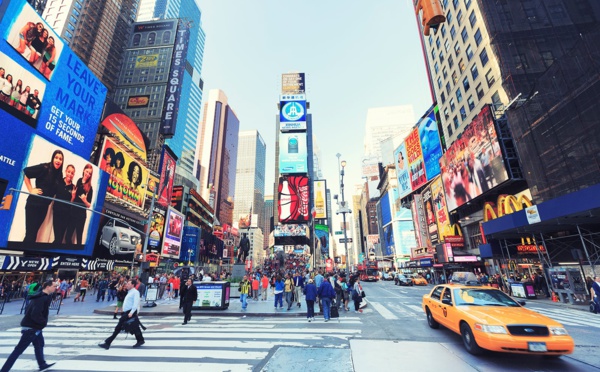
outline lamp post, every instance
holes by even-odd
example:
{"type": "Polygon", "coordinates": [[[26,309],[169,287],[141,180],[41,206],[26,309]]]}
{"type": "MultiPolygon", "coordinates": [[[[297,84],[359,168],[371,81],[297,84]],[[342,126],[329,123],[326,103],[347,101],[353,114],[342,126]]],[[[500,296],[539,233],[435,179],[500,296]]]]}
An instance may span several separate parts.
{"type": "Polygon", "coordinates": [[[344,245],[345,250],[346,266],[346,270],[349,274],[349,263],[348,244],[346,220],[346,213],[350,213],[350,210],[347,208],[344,195],[344,181],[343,183],[344,175],[344,169],[347,164],[345,160],[340,161],[341,154],[339,153],[335,155],[338,157],[338,167],[340,175],[340,193],[342,201],[340,202],[341,206],[337,213],[342,213],[343,219],[344,245]]]}

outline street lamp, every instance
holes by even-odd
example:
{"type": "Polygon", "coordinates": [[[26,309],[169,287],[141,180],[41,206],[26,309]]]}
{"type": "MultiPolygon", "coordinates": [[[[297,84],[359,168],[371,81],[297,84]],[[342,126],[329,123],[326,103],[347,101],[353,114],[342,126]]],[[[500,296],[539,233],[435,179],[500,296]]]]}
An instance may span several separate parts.
{"type": "Polygon", "coordinates": [[[343,183],[344,175],[344,170],[347,163],[344,159],[340,162],[341,153],[335,154],[338,158],[338,167],[340,175],[340,194],[342,199],[340,203],[341,207],[339,208],[337,213],[341,213],[343,217],[344,246],[345,250],[346,266],[346,270],[349,274],[349,263],[348,244],[346,220],[346,213],[351,213],[350,209],[346,205],[344,194],[344,181],[343,183]]]}

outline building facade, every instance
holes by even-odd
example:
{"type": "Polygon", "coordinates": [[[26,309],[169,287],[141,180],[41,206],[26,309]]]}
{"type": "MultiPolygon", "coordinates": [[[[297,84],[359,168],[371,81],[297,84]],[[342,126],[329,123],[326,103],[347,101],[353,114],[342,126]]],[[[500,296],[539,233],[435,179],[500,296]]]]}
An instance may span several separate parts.
{"type": "Polygon", "coordinates": [[[381,142],[391,137],[399,136],[403,138],[409,133],[415,122],[415,117],[412,105],[401,105],[388,107],[372,108],[368,109],[365,127],[364,148],[364,159],[373,159],[373,163],[381,162],[381,142]]]}
{"type": "Polygon", "coordinates": [[[263,248],[267,249],[269,246],[269,237],[272,231],[274,213],[274,200],[273,195],[266,195],[264,199],[264,204],[262,218],[260,221],[260,228],[262,229],[264,237],[263,248]]]}

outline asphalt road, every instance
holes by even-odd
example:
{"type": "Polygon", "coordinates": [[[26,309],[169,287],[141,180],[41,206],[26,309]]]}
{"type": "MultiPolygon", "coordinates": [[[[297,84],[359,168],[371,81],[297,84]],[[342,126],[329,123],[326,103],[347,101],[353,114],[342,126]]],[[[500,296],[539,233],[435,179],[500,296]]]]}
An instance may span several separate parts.
{"type": "Polygon", "coordinates": [[[597,336],[600,332],[600,316],[576,310],[554,306],[545,300],[530,300],[525,306],[531,309],[540,312],[555,319],[563,324],[575,341],[576,347],[574,354],[556,359],[548,359],[541,357],[489,352],[481,356],[473,356],[465,350],[460,336],[442,327],[437,330],[429,328],[424,314],[420,307],[422,296],[433,288],[433,285],[418,287],[396,287],[392,281],[363,284],[369,304],[363,315],[362,337],[369,339],[400,340],[441,343],[478,371],[587,371],[600,370],[600,347],[597,336]]]}

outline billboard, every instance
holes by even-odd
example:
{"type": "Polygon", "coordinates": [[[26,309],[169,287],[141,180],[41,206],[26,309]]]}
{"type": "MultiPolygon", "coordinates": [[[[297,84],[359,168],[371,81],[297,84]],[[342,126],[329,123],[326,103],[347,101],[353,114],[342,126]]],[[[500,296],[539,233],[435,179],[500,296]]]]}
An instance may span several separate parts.
{"type": "Polygon", "coordinates": [[[147,253],[156,253],[160,254],[162,239],[164,235],[164,229],[166,221],[166,211],[162,207],[155,205],[153,210],[151,219],[150,224],[150,228],[148,236],[148,240],[147,253]]]}
{"type": "Polygon", "coordinates": [[[297,130],[306,130],[307,126],[306,122],[307,106],[304,94],[300,95],[282,95],[280,101],[280,131],[297,130]]]}
{"type": "Polygon", "coordinates": [[[491,112],[489,106],[485,106],[482,110],[464,130],[461,137],[454,142],[440,160],[440,165],[448,209],[452,211],[464,204],[509,179],[506,171],[491,112]]]}
{"type": "Polygon", "coordinates": [[[367,235],[367,247],[368,257],[370,257],[375,256],[380,243],[379,236],[380,235],[373,234],[371,235],[367,235]]]}
{"type": "Polygon", "coordinates": [[[160,133],[168,137],[172,137],[175,133],[179,103],[185,70],[187,51],[190,34],[189,26],[184,21],[180,21],[177,31],[177,35],[174,46],[172,59],[167,81],[168,81],[165,98],[164,106],[161,123],[160,133]]]}
{"type": "Polygon", "coordinates": [[[282,88],[281,90],[282,94],[294,94],[305,93],[305,73],[283,73],[282,76],[282,88]]]}
{"type": "Polygon", "coordinates": [[[434,211],[432,195],[429,185],[428,187],[424,189],[421,195],[424,208],[427,230],[431,245],[435,245],[439,242],[438,229],[435,212],[434,211]]]}
{"type": "Polygon", "coordinates": [[[238,225],[238,229],[242,229],[257,228],[258,226],[258,214],[253,214],[249,215],[247,214],[239,214],[238,225]]]}
{"type": "Polygon", "coordinates": [[[395,250],[395,245],[393,228],[393,224],[390,223],[390,224],[384,227],[383,230],[382,253],[382,255],[386,256],[390,256],[394,254],[395,250]]]}
{"type": "Polygon", "coordinates": [[[191,226],[184,226],[182,241],[181,260],[191,262],[196,262],[198,255],[198,250],[200,242],[201,230],[200,228],[191,226]]]}
{"type": "Polygon", "coordinates": [[[167,211],[166,230],[163,239],[162,257],[179,258],[180,253],[184,222],[184,215],[169,207],[167,211]]]}
{"type": "Polygon", "coordinates": [[[418,128],[414,128],[405,140],[406,151],[409,174],[411,185],[413,191],[426,183],[427,179],[424,164],[422,151],[419,137],[418,128]]]}
{"type": "MultiPolygon", "coordinates": [[[[109,132],[137,156],[145,161],[147,160],[147,153],[146,146],[142,132],[139,129],[136,123],[125,114],[117,105],[110,101],[105,104],[101,126],[109,132]]],[[[114,156],[110,159],[104,159],[104,162],[109,164],[114,161],[114,156]]],[[[107,155],[103,153],[103,157],[107,155]]]]}
{"type": "Polygon", "coordinates": [[[172,207],[178,211],[182,212],[183,210],[183,203],[184,187],[181,185],[177,185],[172,187],[171,206],[172,207]]]}
{"type": "Polygon", "coordinates": [[[129,96],[127,102],[127,106],[125,106],[129,109],[134,108],[144,108],[149,106],[150,95],[138,95],[134,96],[129,96]]]}
{"type": "Polygon", "coordinates": [[[410,180],[410,176],[408,172],[408,165],[406,153],[406,145],[403,141],[394,152],[395,165],[397,174],[399,191],[400,197],[404,197],[412,192],[412,188],[410,180]]]}
{"type": "Polygon", "coordinates": [[[135,62],[135,68],[142,68],[157,67],[159,58],[159,54],[146,54],[144,55],[140,55],[136,57],[135,62]]]}
{"type": "Polygon", "coordinates": [[[329,255],[329,227],[325,225],[319,224],[315,224],[314,232],[316,237],[319,241],[321,248],[321,254],[327,256],[329,255]]]}
{"type": "Polygon", "coordinates": [[[303,224],[287,224],[285,225],[281,225],[275,226],[273,233],[274,237],[283,237],[308,236],[309,232],[308,231],[308,226],[303,224]]]}
{"type": "Polygon", "coordinates": [[[437,177],[430,183],[432,201],[434,214],[435,214],[438,228],[438,233],[440,241],[444,240],[444,237],[448,235],[454,235],[452,231],[449,215],[446,204],[445,196],[442,184],[442,180],[441,177],[437,177]]]}
{"type": "Polygon", "coordinates": [[[141,254],[144,242],[144,226],[138,216],[130,215],[116,209],[105,207],[101,212],[107,216],[101,216],[93,256],[96,259],[100,259],[113,260],[118,263],[131,263],[134,258],[134,254],[141,254]]]}
{"type": "Polygon", "coordinates": [[[102,149],[102,157],[99,165],[101,169],[110,174],[110,178],[107,189],[107,196],[112,203],[129,205],[138,209],[142,209],[146,192],[141,186],[146,184],[149,172],[142,164],[135,160],[133,156],[123,146],[119,145],[111,137],[105,137],[102,149]]]}
{"type": "Polygon", "coordinates": [[[316,219],[327,219],[327,204],[325,199],[326,195],[326,180],[317,180],[313,182],[314,193],[313,191],[314,198],[313,203],[316,213],[314,217],[316,219]]]}
{"type": "Polygon", "coordinates": [[[309,219],[309,191],[308,176],[284,176],[279,178],[278,194],[279,192],[278,205],[279,221],[283,223],[298,223],[307,222],[309,219]]]}
{"type": "Polygon", "coordinates": [[[307,173],[308,169],[307,162],[307,142],[306,133],[280,133],[279,138],[279,171],[281,174],[302,173],[307,173]]]}
{"type": "MultiPolygon", "coordinates": [[[[6,247],[12,250],[37,251],[59,253],[68,253],[85,256],[91,256],[100,216],[92,212],[101,210],[104,199],[108,176],[86,160],[75,154],[48,141],[40,136],[34,135],[30,141],[27,137],[0,136],[0,158],[5,159],[0,167],[1,177],[9,177],[9,185],[30,195],[16,193],[13,202],[14,214],[8,228],[1,230],[8,234],[6,247]],[[78,205],[82,208],[39,197],[37,195],[53,198],[78,205]],[[10,148],[19,147],[19,158],[14,151],[11,158],[5,158],[3,154],[11,154],[10,148]],[[16,147],[14,142],[18,137],[20,145],[16,147]],[[4,165],[8,165],[11,170],[6,172],[4,165]]],[[[3,213],[4,217],[11,213],[3,213]]],[[[0,246],[4,246],[4,242],[0,242],[0,246]]]]}
{"type": "Polygon", "coordinates": [[[176,164],[176,157],[168,147],[164,144],[162,151],[159,174],[160,174],[160,179],[157,197],[157,203],[165,208],[171,204],[173,189],[173,184],[175,176],[176,164]]]}
{"type": "Polygon", "coordinates": [[[425,165],[425,172],[428,181],[440,174],[439,160],[443,154],[441,146],[439,133],[435,115],[438,109],[436,105],[418,124],[418,130],[422,153],[423,160],[425,165]]]}

